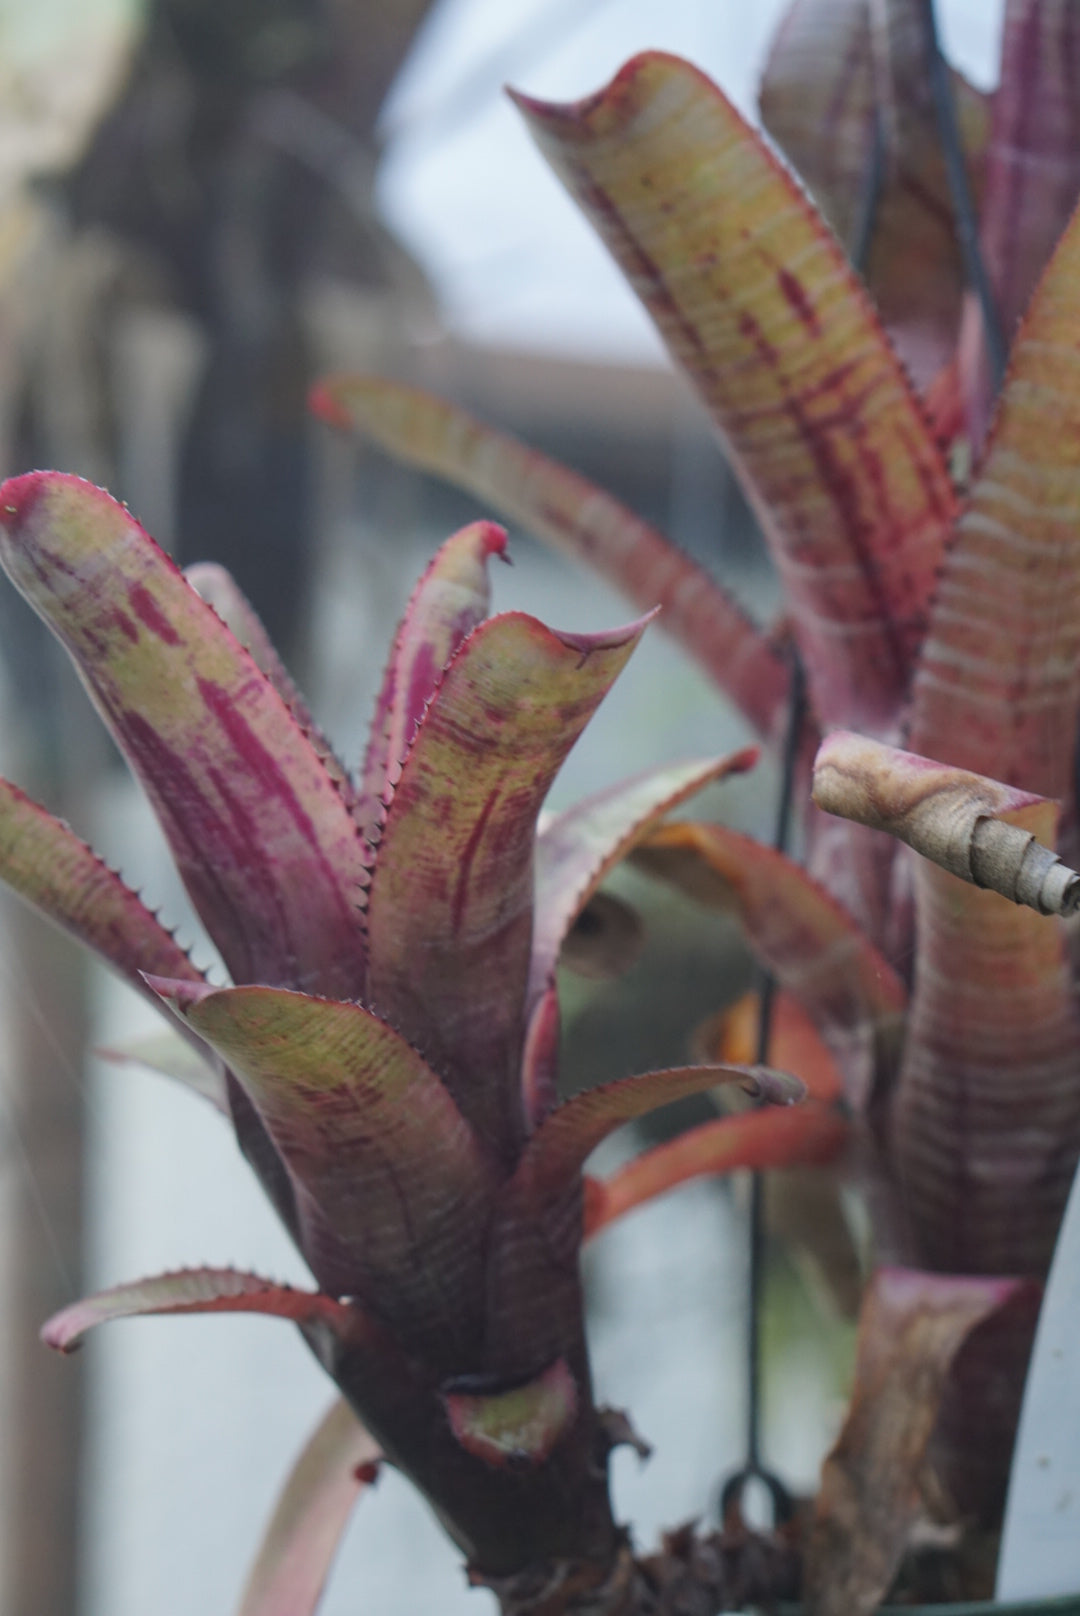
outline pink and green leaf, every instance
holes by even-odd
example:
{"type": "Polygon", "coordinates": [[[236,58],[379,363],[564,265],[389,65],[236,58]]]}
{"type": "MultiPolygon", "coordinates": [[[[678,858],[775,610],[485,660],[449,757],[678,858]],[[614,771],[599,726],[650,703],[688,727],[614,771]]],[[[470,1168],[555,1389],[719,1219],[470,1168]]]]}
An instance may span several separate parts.
{"type": "Polygon", "coordinates": [[[708,784],[753,767],[758,751],[750,747],[723,759],[657,768],[587,799],[556,816],[541,829],[536,841],[536,902],[529,990],[531,999],[544,990],[571,926],[607,874],[664,816],[708,784]]]}
{"type": "Polygon", "coordinates": [[[482,520],[465,527],[446,540],[415,587],[395,639],[377,701],[362,773],[359,818],[368,837],[376,840],[388,802],[416,729],[448,663],[471,632],[487,617],[490,601],[487,562],[493,554],[507,561],[506,532],[493,523],[482,520]]]}
{"type": "Polygon", "coordinates": [[[492,1173],[482,1149],[434,1070],[391,1026],[360,1005],[332,1002],[272,988],[244,987],[207,993],[176,1006],[189,1025],[217,1051],[244,1084],[279,1151],[345,1252],[348,1272],[322,1272],[318,1252],[304,1248],[320,1282],[335,1291],[366,1296],[402,1330],[452,1337],[474,1321],[481,1279],[477,1256],[482,1244],[492,1173]]]}
{"type": "Polygon", "coordinates": [[[590,565],[643,612],[661,607],[658,628],[675,638],[763,737],[773,736],[781,725],[789,674],[773,646],[711,576],[681,553],[668,539],[587,479],[448,403],[404,384],[379,378],[342,376],[323,381],[312,396],[314,410],[333,424],[363,433],[396,457],[462,487],[483,502],[574,559],[590,565]]]}
{"type": "Polygon", "coordinates": [[[788,595],[817,717],[823,724],[850,723],[878,734],[892,728],[908,683],[955,504],[947,469],[908,381],[839,245],[793,178],[708,79],[677,58],[648,53],[629,62],[606,90],[578,104],[560,107],[517,98],[539,145],[604,239],[713,414],[765,531],[788,595]]]}
{"type": "Polygon", "coordinates": [[[344,1400],[339,1398],[330,1408],[300,1454],[275,1507],[240,1602],[238,1616],[314,1616],[352,1509],[362,1492],[376,1480],[381,1454],[379,1447],[344,1400]]]}
{"type": "Polygon", "coordinates": [[[146,986],[142,973],[149,972],[201,983],[204,977],[173,937],[115,873],[64,824],[10,783],[0,779],[0,879],[36,910],[107,962],[134,988],[161,1009],[160,1001],[146,986]]]}
{"type": "Polygon", "coordinates": [[[797,1107],[756,1109],[721,1117],[691,1129],[671,1141],[649,1149],[604,1180],[586,1180],[584,1239],[588,1240],[631,1211],[695,1179],[720,1175],[739,1169],[769,1170],[801,1165],[825,1165],[837,1159],[850,1138],[850,1125],[833,1108],[810,1101],[797,1107]]]}
{"type": "Polygon", "coordinates": [[[945,561],[914,683],[907,743],[913,751],[1051,798],[1071,798],[1080,691],[1080,379],[1075,340],[1077,282],[1080,277],[1080,218],[1073,219],[1048,267],[1014,345],[996,420],[981,469],[945,561]]]}
{"type": "Polygon", "coordinates": [[[12,580],[66,646],[98,707],[150,797],[192,898],[234,977],[307,987],[345,996],[360,991],[364,953],[357,917],[367,877],[363,844],[344,800],[280,696],[232,635],[122,506],[80,479],[48,472],[11,479],[0,492],[0,560],[12,580]]]}
{"type": "Polygon", "coordinates": [[[737,913],[757,956],[787,992],[805,1008],[843,1071],[849,1100],[858,1105],[865,1103],[875,1082],[885,1081],[898,1058],[907,993],[895,971],[830,895],[793,861],[745,836],[717,825],[677,824],[655,830],[633,856],[634,865],[676,886],[696,900],[737,913]]]}
{"type": "Polygon", "coordinates": [[[465,1114],[496,1152],[511,1161],[525,1131],[518,1086],[532,933],[535,827],[541,804],[564,758],[631,654],[645,624],[595,636],[557,634],[524,614],[504,614],[478,627],[453,658],[416,734],[386,816],[369,901],[370,972],[369,1001],[427,1055],[465,1114]]]}
{"type": "Polygon", "coordinates": [[[47,1345],[65,1353],[74,1349],[93,1327],[118,1319],[156,1315],[243,1312],[279,1317],[299,1325],[321,1324],[346,1338],[362,1327],[360,1314],[352,1307],[323,1294],[302,1291],[248,1273],[230,1269],[185,1269],[114,1287],[78,1301],[58,1313],[42,1328],[42,1338],[47,1345]]]}
{"type": "Polygon", "coordinates": [[[184,578],[213,609],[252,658],[258,668],[271,683],[318,754],[342,795],[351,803],[354,795],[354,788],[346,770],[312,714],[305,699],[285,667],[257,613],[226,568],[214,562],[199,562],[184,568],[184,578]]]}

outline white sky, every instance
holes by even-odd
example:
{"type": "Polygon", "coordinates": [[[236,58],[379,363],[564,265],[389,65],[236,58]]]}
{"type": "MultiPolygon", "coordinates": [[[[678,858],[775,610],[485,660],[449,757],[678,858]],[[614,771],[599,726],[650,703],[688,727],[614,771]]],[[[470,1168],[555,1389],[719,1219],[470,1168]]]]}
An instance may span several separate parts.
{"type": "MultiPolygon", "coordinates": [[[[756,82],[772,32],[787,0],[554,0],[441,0],[418,40],[384,115],[390,141],[379,190],[385,215],[433,275],[450,329],[471,339],[523,348],[557,349],[627,360],[660,359],[659,340],[603,250],[545,164],[500,88],[507,80],[527,92],[560,100],[572,100],[601,86],[631,54],[651,46],[686,55],[711,74],[748,116],[753,116],[756,82]]],[[[984,87],[995,78],[1002,0],[938,0],[942,39],[951,58],[984,87]]]]}

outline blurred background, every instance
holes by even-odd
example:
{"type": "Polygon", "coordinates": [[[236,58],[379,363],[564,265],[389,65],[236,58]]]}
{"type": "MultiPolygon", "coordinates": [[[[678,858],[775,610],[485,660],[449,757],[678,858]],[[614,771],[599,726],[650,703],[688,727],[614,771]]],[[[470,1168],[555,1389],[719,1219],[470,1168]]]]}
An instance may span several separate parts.
{"type": "MultiPolygon", "coordinates": [[[[331,367],[385,370],[449,394],[604,483],[718,573],[759,616],[770,613],[773,589],[750,519],[702,417],[669,367],[645,316],[533,147],[500,87],[568,100],[599,87],[633,51],[656,46],[693,58],[753,117],[756,81],[783,0],[517,0],[41,0],[0,0],[0,470],[52,465],[105,483],[180,560],[222,560],[250,594],[344,755],[357,757],[393,624],[433,547],[478,510],[309,422],[303,402],[311,379],[331,367]]],[[[291,1330],[262,1319],[151,1320],[113,1327],[74,1360],[51,1359],[36,1339],[43,1318],[81,1292],[175,1266],[229,1263],[304,1283],[305,1275],[217,1116],[163,1079],[85,1054],[153,1030],[148,1009],[11,903],[0,931],[0,1605],[3,1616],[228,1616],[286,1469],[333,1392],[291,1330]]],[[[743,1229],[737,1192],[698,1183],[606,1233],[587,1261],[598,1396],[630,1411],[656,1456],[616,1455],[616,1502],[642,1538],[713,1507],[717,1480],[741,1459],[743,1229]]],[[[0,769],[76,825],[211,963],[158,836],[57,648],[8,588],[0,592],[0,769]]],[[[572,1086],[684,1058],[687,1029],[748,986],[751,970],[724,918],[666,901],[626,873],[619,888],[647,913],[651,940],[638,966],[618,983],[566,982],[565,1071],[572,1086]]],[[[688,661],[652,634],[557,784],[561,802],[655,762],[729,748],[747,737],[688,661]]],[[[404,1484],[388,1473],[358,1511],[325,1601],[327,1614],[483,1610],[487,1595],[466,1592],[456,1555],[404,1484]]],[[[766,1452],[790,1485],[808,1489],[838,1416],[847,1337],[828,1328],[794,1272],[775,1262],[770,1291],[766,1452]]],[[[523,607],[564,629],[610,626],[630,613],[605,587],[514,533],[515,572],[496,578],[496,608],[523,607]]],[[[940,0],[945,50],[981,86],[992,82],[1000,21],[998,0],[940,0]]],[[[764,768],[701,806],[767,836],[776,779],[764,768]]]]}

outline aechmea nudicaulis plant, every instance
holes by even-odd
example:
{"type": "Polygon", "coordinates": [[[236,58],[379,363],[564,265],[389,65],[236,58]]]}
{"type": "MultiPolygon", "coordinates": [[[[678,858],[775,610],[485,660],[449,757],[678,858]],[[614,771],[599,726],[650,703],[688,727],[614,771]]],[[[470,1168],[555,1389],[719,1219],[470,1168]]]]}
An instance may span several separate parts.
{"type": "MultiPolygon", "coordinates": [[[[951,76],[960,137],[954,154],[972,192],[988,295],[975,307],[932,92],[938,60],[930,0],[792,0],[773,43],[761,92],[762,118],[791,167],[692,64],[657,52],[636,56],[598,93],[567,105],[514,96],[539,149],[604,243],[711,416],[758,522],[784,594],[783,616],[770,633],[659,533],[583,478],[445,402],[391,379],[338,377],[320,387],[315,407],[420,469],[448,479],[600,572],[638,604],[664,601],[662,620],[766,743],[783,733],[794,643],[806,678],[799,783],[818,740],[840,730],[909,749],[922,787],[926,760],[961,771],[980,800],[1075,864],[1080,651],[1080,214],[1080,141],[1075,92],[1080,46],[1074,0],[1005,0],[1000,84],[991,96],[951,76]],[[987,357],[996,323],[1011,346],[999,387],[987,357]]],[[[880,833],[904,821],[887,798],[853,824],[827,818],[806,797],[802,817],[806,867],[724,826],[663,825],[634,856],[640,867],[740,915],[751,947],[779,987],[770,1054],[798,1072],[828,1072],[849,1103],[853,1173],[869,1207],[874,1260],[910,1270],[904,1285],[874,1280],[867,1291],[842,1499],[825,1479],[809,1561],[817,1613],[868,1611],[886,1593],[911,1533],[896,1476],[906,1471],[906,1496],[959,1522],[999,1520],[1034,1308],[1022,1286],[1000,1317],[970,1307],[982,1281],[985,1309],[997,1309],[1007,1276],[1038,1281],[1046,1272],[1080,1150],[1080,1029],[1075,941],[1063,924],[929,865],[880,833]],[[954,1295],[953,1367],[924,1370],[954,1295]],[[880,1390],[886,1362],[913,1404],[903,1415],[880,1390]],[[851,1576],[876,1535],[878,1558],[854,1595],[851,1576]]]]}
{"type": "MultiPolygon", "coordinates": [[[[592,1403],[578,1276],[585,1157],[612,1129],[652,1108],[734,1079],[770,1099],[794,1099],[799,1085],[756,1067],[696,1066],[625,1078],[558,1104],[556,964],[564,939],[612,863],[678,802],[719,776],[748,767],[753,753],[653,771],[536,825],[551,779],[637,644],[646,622],[595,636],[557,633],[520,612],[488,618],[488,559],[505,554],[504,531],[480,521],[448,539],[415,590],[393,646],[363,767],[355,783],[319,733],[247,603],[221,568],[194,568],[194,586],[110,496],[71,476],[34,472],[0,489],[0,559],[11,580],[60,638],[161,823],[187,890],[234,983],[214,987],[139,899],[64,825],[9,784],[0,782],[0,877],[148,996],[200,1060],[199,1088],[232,1119],[240,1145],[308,1264],[318,1287],[307,1293],[232,1270],[194,1270],[134,1283],[74,1304],[46,1326],[47,1342],[68,1349],[96,1322],[140,1313],[260,1311],[295,1321],[367,1430],[336,1410],[297,1483],[312,1509],[354,1487],[356,1463],[382,1453],[422,1487],[480,1579],[499,1583],[508,1608],[568,1609],[573,1591],[633,1581],[632,1562],[607,1502],[606,1457],[615,1437],[592,1403]]],[[[640,1161],[588,1196],[590,1229],[672,1181],[726,1160],[789,1160],[835,1148],[836,1120],[819,1110],[785,1131],[789,1111],[766,1108],[711,1124],[678,1160],[640,1177],[640,1161]]],[[[326,1565],[325,1531],[290,1544],[290,1611],[312,1608],[326,1565]],[[306,1604],[297,1596],[296,1555],[305,1566],[306,1604]]],[[[254,1579],[246,1611],[275,1611],[275,1540],[254,1579]]]]}

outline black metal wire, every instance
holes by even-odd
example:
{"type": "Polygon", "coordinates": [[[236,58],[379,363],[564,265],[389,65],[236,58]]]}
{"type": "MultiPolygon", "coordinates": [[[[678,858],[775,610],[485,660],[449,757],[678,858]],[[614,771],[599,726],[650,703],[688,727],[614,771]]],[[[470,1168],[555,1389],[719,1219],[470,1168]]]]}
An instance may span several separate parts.
{"type": "MultiPolygon", "coordinates": [[[[763,1465],[761,1454],[762,1354],[761,1332],[764,1270],[764,1179],[761,1171],[753,1171],[750,1184],[747,1295],[747,1410],[746,1457],[742,1468],[729,1478],[720,1492],[720,1511],[723,1519],[736,1504],[749,1480],[755,1479],[764,1484],[771,1497],[775,1525],[789,1517],[794,1504],[782,1482],[763,1465]]],[[[794,646],[790,653],[789,709],[782,754],[782,774],[772,846],[781,853],[787,850],[792,822],[795,773],[806,706],[803,668],[794,646]]],[[[764,973],[761,982],[757,1032],[756,1063],[767,1064],[776,987],[772,974],[764,973]]]]}
{"type": "Polygon", "coordinates": [[[870,151],[860,190],[850,252],[851,261],[858,274],[864,274],[872,241],[884,179],[885,167],[885,141],[881,108],[875,104],[873,114],[870,151]]]}
{"type": "Polygon", "coordinates": [[[934,0],[922,0],[927,48],[927,68],[939,135],[955,217],[957,238],[963,258],[966,278],[979,301],[993,388],[999,390],[1004,375],[1007,351],[997,306],[980,246],[977,217],[968,177],[957,116],[951,73],[942,53],[937,27],[934,0]]]}

